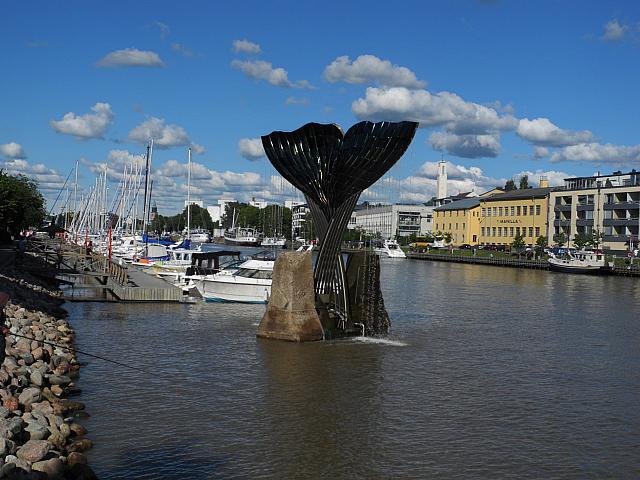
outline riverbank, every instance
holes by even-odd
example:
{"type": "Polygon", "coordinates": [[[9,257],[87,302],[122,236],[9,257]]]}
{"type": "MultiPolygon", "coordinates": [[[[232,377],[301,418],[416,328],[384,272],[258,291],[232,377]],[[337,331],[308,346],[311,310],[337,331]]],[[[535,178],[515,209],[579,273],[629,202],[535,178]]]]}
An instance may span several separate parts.
{"type": "Polygon", "coordinates": [[[54,278],[52,267],[39,259],[28,255],[16,260],[14,249],[2,249],[0,253],[0,291],[8,293],[11,299],[5,308],[6,322],[11,331],[6,337],[6,357],[0,369],[0,398],[2,402],[0,409],[0,478],[44,478],[88,479],[96,477],[90,468],[83,452],[91,448],[92,442],[85,436],[87,431],[77,420],[87,415],[83,404],[67,398],[80,392],[73,383],[80,373],[80,366],[74,353],[53,344],[73,348],[75,334],[66,319],[67,313],[61,306],[63,301],[54,278]]]}
{"type": "MultiPolygon", "coordinates": [[[[407,258],[419,260],[436,261],[457,263],[476,264],[518,268],[548,270],[550,269],[548,261],[541,259],[534,259],[520,258],[503,254],[490,255],[485,252],[481,255],[473,255],[473,253],[459,253],[468,251],[459,250],[454,253],[445,252],[441,250],[434,252],[407,252],[407,258]]],[[[631,265],[615,261],[613,268],[607,270],[605,273],[609,275],[640,277],[640,268],[639,264],[631,265]]]]}

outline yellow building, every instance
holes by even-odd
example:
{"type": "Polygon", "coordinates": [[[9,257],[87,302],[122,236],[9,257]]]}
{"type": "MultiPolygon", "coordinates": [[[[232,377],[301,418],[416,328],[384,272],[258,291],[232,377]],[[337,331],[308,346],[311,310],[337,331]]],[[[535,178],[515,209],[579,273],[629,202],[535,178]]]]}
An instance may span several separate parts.
{"type": "Polygon", "coordinates": [[[440,233],[443,235],[450,234],[452,245],[457,246],[464,244],[474,244],[478,243],[479,231],[480,197],[472,197],[459,200],[443,205],[434,209],[433,230],[435,234],[440,233]]]}
{"type": "Polygon", "coordinates": [[[469,197],[454,201],[438,207],[434,209],[433,230],[434,234],[451,235],[451,245],[458,246],[466,244],[475,245],[479,243],[480,229],[480,202],[485,198],[505,192],[499,188],[495,188],[482,194],[478,197],[469,197]]]}
{"type": "Polygon", "coordinates": [[[549,188],[547,180],[541,179],[541,188],[516,190],[480,199],[479,236],[479,243],[485,245],[510,245],[516,236],[522,236],[527,246],[534,246],[538,237],[547,235],[549,193],[554,189],[549,188]]]}

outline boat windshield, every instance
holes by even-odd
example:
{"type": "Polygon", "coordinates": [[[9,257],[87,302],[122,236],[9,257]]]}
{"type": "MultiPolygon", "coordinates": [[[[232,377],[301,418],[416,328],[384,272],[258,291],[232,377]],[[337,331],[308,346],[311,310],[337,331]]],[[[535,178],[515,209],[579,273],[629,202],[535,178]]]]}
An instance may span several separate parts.
{"type": "Polygon", "coordinates": [[[243,269],[239,269],[234,275],[247,278],[262,279],[272,279],[272,271],[266,270],[243,269]]]}

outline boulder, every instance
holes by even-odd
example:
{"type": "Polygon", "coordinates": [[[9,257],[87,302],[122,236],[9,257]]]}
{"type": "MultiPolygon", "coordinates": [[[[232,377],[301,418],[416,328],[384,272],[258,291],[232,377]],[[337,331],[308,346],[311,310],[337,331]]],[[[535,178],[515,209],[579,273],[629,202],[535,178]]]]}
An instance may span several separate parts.
{"type": "Polygon", "coordinates": [[[70,423],[69,427],[71,431],[72,435],[80,437],[86,435],[87,431],[87,429],[83,426],[77,423],[70,423]]]}
{"type": "Polygon", "coordinates": [[[62,461],[58,458],[52,458],[50,459],[37,462],[33,463],[31,467],[32,471],[38,471],[43,472],[47,474],[48,478],[53,480],[62,478],[64,471],[64,465],[62,461]]]}
{"type": "Polygon", "coordinates": [[[92,444],[91,440],[84,438],[79,438],[72,442],[71,444],[67,445],[66,449],[67,453],[76,452],[83,452],[92,448],[92,444]]]}
{"type": "Polygon", "coordinates": [[[14,411],[18,410],[19,406],[19,401],[17,400],[19,399],[14,396],[7,396],[3,401],[3,406],[10,411],[14,411]]]}
{"type": "Polygon", "coordinates": [[[67,377],[69,376],[52,374],[48,376],[48,380],[51,384],[52,385],[67,385],[71,382],[71,378],[67,377]]]}
{"type": "Polygon", "coordinates": [[[19,434],[25,425],[23,420],[19,417],[11,417],[0,421],[0,437],[12,439],[14,436],[19,434]]]}
{"type": "Polygon", "coordinates": [[[44,379],[42,374],[39,370],[35,370],[30,374],[30,379],[31,383],[39,387],[42,387],[44,379]]]}
{"type": "Polygon", "coordinates": [[[70,468],[74,465],[78,464],[82,464],[86,465],[87,464],[87,460],[86,456],[82,453],[78,452],[70,452],[67,458],[67,463],[70,468]]]}
{"type": "Polygon", "coordinates": [[[34,387],[30,387],[32,388],[27,388],[22,392],[18,398],[20,404],[24,405],[26,407],[30,406],[33,402],[39,402],[42,398],[42,393],[40,388],[34,387]]]}
{"type": "Polygon", "coordinates": [[[6,439],[4,438],[0,438],[0,456],[4,457],[7,455],[12,455],[15,453],[16,449],[16,443],[11,440],[6,439]]]}
{"type": "Polygon", "coordinates": [[[35,421],[28,423],[24,430],[28,432],[30,440],[44,440],[48,438],[50,434],[49,429],[38,422],[35,421]]]}
{"type": "Polygon", "coordinates": [[[31,462],[37,462],[41,460],[48,454],[51,449],[51,444],[44,440],[30,440],[17,450],[17,458],[25,460],[31,462]]]}

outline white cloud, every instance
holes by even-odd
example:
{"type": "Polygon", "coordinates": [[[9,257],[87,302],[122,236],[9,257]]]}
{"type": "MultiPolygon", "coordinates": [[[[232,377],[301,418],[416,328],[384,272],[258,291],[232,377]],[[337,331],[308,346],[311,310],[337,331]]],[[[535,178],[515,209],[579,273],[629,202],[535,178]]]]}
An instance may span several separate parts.
{"type": "Polygon", "coordinates": [[[22,146],[15,142],[10,142],[5,144],[0,144],[0,155],[12,159],[23,159],[27,157],[22,146]]]}
{"type": "Polygon", "coordinates": [[[162,22],[158,21],[155,21],[153,25],[158,29],[160,33],[160,37],[163,39],[170,34],[170,27],[166,24],[162,22]]]}
{"type": "Polygon", "coordinates": [[[496,157],[500,152],[500,139],[498,134],[478,135],[458,135],[446,132],[435,132],[429,137],[429,142],[435,150],[444,151],[457,156],[467,158],[496,157]]]}
{"type": "Polygon", "coordinates": [[[640,145],[625,146],[609,144],[591,143],[585,143],[583,144],[568,146],[552,154],[551,159],[552,162],[572,161],[573,162],[586,162],[605,163],[617,165],[631,165],[640,163],[640,145]]]}
{"type": "Polygon", "coordinates": [[[534,153],[533,158],[538,159],[544,158],[549,156],[549,152],[548,148],[539,146],[534,147],[534,153]]]}
{"type": "Polygon", "coordinates": [[[249,160],[253,161],[265,157],[265,153],[261,138],[242,138],[238,143],[238,147],[241,155],[249,160]]]}
{"type": "Polygon", "coordinates": [[[565,172],[553,170],[546,171],[539,169],[535,171],[522,171],[514,175],[514,178],[520,178],[525,175],[529,176],[528,177],[529,185],[534,186],[539,186],[539,180],[541,176],[546,177],[549,182],[549,186],[559,186],[564,185],[564,179],[573,176],[565,172]]]}
{"type": "Polygon", "coordinates": [[[260,45],[252,42],[246,39],[241,40],[233,40],[233,52],[242,52],[252,54],[257,54],[261,53],[261,49],[260,45]]]}
{"type": "Polygon", "coordinates": [[[264,80],[275,86],[287,88],[313,89],[314,87],[306,80],[302,80],[294,82],[290,81],[288,77],[288,72],[282,67],[274,68],[271,63],[259,60],[249,61],[234,60],[231,65],[234,68],[244,73],[247,77],[259,80],[264,80]]]}
{"type": "Polygon", "coordinates": [[[519,121],[516,133],[523,139],[535,145],[551,147],[561,147],[583,143],[587,143],[593,141],[593,133],[587,130],[581,131],[564,130],[554,125],[548,118],[538,118],[531,120],[524,118],[519,121]]]}
{"type": "Polygon", "coordinates": [[[426,85],[426,81],[418,80],[415,73],[405,67],[394,65],[388,60],[382,60],[373,55],[362,55],[352,62],[348,56],[342,56],[338,57],[324,69],[324,78],[331,83],[344,82],[351,84],[360,84],[375,83],[389,87],[424,88],[426,85]]]}
{"type": "Polygon", "coordinates": [[[0,162],[0,168],[3,168],[8,174],[15,175],[24,175],[30,179],[36,181],[40,190],[44,193],[48,191],[57,191],[61,190],[65,182],[65,177],[61,175],[55,170],[51,169],[40,163],[34,165],[23,159],[14,159],[3,162],[0,162]]]}
{"type": "Polygon", "coordinates": [[[192,151],[197,154],[200,155],[204,154],[206,148],[201,145],[194,143],[192,143],[191,146],[192,151]]]}
{"type": "Polygon", "coordinates": [[[293,105],[304,106],[309,104],[309,99],[305,97],[298,98],[296,97],[291,96],[286,99],[285,104],[288,105],[293,105]]]}
{"type": "MultiPolygon", "coordinates": [[[[146,144],[151,137],[154,141],[154,146],[163,149],[179,146],[186,146],[191,145],[191,141],[187,132],[183,127],[173,124],[167,124],[164,119],[154,117],[150,117],[134,128],[129,132],[128,139],[133,142],[141,144],[146,144]]],[[[199,150],[202,147],[196,144],[199,150]]]]}
{"type": "Polygon", "coordinates": [[[165,67],[165,64],[157,53],[150,51],[143,51],[133,48],[125,48],[127,49],[118,50],[111,52],[106,55],[96,63],[96,66],[105,68],[120,67],[165,67]]]}
{"type": "Polygon", "coordinates": [[[411,90],[403,87],[385,88],[368,87],[364,98],[356,99],[352,104],[352,110],[356,117],[362,120],[383,121],[393,121],[410,120],[420,122],[422,127],[442,126],[452,133],[460,135],[470,134],[481,135],[504,130],[514,130],[517,126],[517,119],[510,115],[500,115],[495,109],[475,103],[466,101],[456,94],[448,92],[441,92],[433,94],[426,90],[411,90]]]}
{"type": "Polygon", "coordinates": [[[93,114],[77,115],[72,112],[66,113],[61,120],[51,120],[50,125],[56,132],[74,136],[79,139],[102,138],[105,131],[113,119],[114,114],[109,103],[97,103],[90,109],[94,112],[93,114]]]}
{"type": "Polygon", "coordinates": [[[172,51],[180,54],[183,56],[188,57],[192,57],[194,56],[194,52],[180,43],[172,43],[171,45],[171,49],[172,51]]]}
{"type": "Polygon", "coordinates": [[[613,42],[623,40],[624,37],[629,27],[625,25],[620,24],[616,18],[607,22],[604,27],[604,33],[602,38],[607,41],[613,42]]]}

